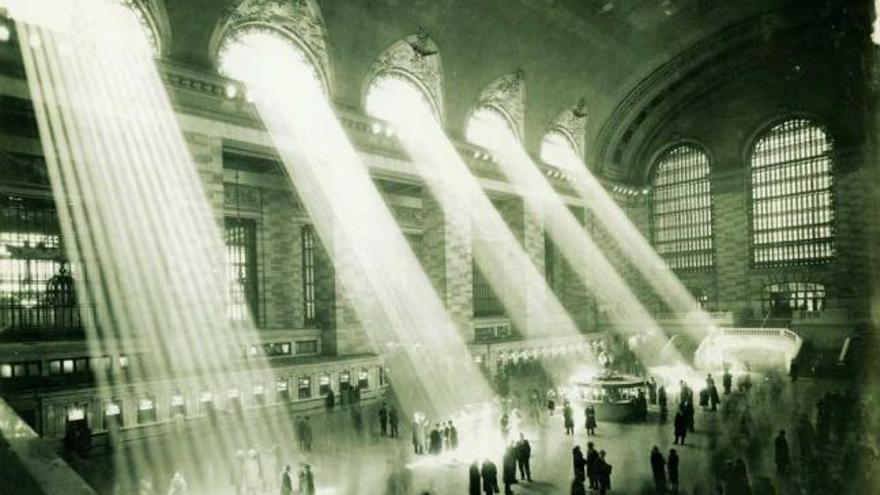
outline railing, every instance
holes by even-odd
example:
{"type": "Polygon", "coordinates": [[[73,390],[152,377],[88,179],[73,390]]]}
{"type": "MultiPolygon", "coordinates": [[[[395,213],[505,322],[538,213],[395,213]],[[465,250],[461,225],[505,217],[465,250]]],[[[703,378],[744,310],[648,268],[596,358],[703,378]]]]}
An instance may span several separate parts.
{"type": "Polygon", "coordinates": [[[33,331],[54,334],[79,333],[83,331],[83,321],[81,316],[83,311],[92,311],[92,307],[80,306],[61,306],[39,305],[30,307],[21,305],[0,305],[0,329],[16,333],[33,331]]]}
{"type": "Polygon", "coordinates": [[[735,327],[733,328],[723,328],[715,330],[702,341],[695,352],[695,362],[700,366],[709,366],[713,357],[718,358],[716,354],[722,351],[718,350],[720,341],[725,340],[724,350],[731,347],[746,347],[750,345],[755,345],[756,340],[763,340],[766,344],[766,339],[787,341],[791,346],[784,351],[786,362],[786,370],[790,367],[791,363],[799,353],[804,341],[797,333],[785,328],[753,328],[735,327]],[[735,345],[735,341],[741,341],[735,345]]]}

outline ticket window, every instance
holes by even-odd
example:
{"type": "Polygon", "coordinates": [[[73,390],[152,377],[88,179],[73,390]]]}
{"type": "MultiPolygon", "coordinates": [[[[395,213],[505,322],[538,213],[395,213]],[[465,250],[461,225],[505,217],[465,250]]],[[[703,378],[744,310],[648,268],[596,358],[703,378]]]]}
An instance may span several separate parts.
{"type": "Polygon", "coordinates": [[[363,369],[358,372],[358,388],[362,390],[369,388],[369,377],[367,369],[363,369]]]}
{"type": "Polygon", "coordinates": [[[114,427],[123,427],[123,420],[122,405],[121,401],[114,399],[106,402],[104,408],[104,424],[106,429],[110,429],[114,427]]]}
{"type": "Polygon", "coordinates": [[[143,397],[138,400],[137,419],[138,424],[154,423],[157,419],[155,401],[153,397],[143,397]]]}
{"type": "Polygon", "coordinates": [[[242,409],[242,405],[240,393],[239,389],[230,389],[227,393],[228,411],[236,413],[241,413],[242,409]]]}
{"type": "Polygon", "coordinates": [[[86,405],[75,405],[73,406],[68,406],[66,409],[66,421],[69,425],[71,423],[82,422],[87,422],[86,405]]]}
{"type": "Polygon", "coordinates": [[[340,373],[339,381],[340,383],[340,390],[348,390],[351,386],[351,375],[349,371],[344,371],[340,373]]]}
{"type": "Polygon", "coordinates": [[[265,405],[265,389],[262,384],[258,384],[253,386],[253,396],[255,404],[260,405],[265,405]]]}
{"type": "Polygon", "coordinates": [[[186,405],[185,398],[182,392],[178,392],[173,393],[170,400],[170,413],[172,418],[179,416],[186,417],[186,405]]]}
{"type": "Polygon", "coordinates": [[[329,394],[331,387],[330,382],[331,384],[330,375],[325,373],[319,376],[319,393],[321,396],[325,396],[329,394]]]}
{"type": "Polygon", "coordinates": [[[286,401],[290,399],[289,385],[288,380],[284,379],[278,379],[276,382],[276,392],[278,399],[286,401]]]}
{"type": "Polygon", "coordinates": [[[200,399],[200,409],[203,414],[208,415],[213,415],[215,411],[215,403],[214,394],[211,392],[202,392],[200,399]]]}
{"type": "Polygon", "coordinates": [[[300,377],[298,380],[298,399],[303,400],[311,398],[311,379],[308,377],[300,377]]]}

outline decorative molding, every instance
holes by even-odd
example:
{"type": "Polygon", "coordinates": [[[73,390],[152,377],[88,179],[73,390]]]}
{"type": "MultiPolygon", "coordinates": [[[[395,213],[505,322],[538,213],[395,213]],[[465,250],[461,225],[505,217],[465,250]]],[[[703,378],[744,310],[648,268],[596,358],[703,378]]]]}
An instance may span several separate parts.
{"type": "Polygon", "coordinates": [[[786,29],[792,29],[811,21],[811,10],[792,5],[774,11],[754,16],[722,30],[693,45],[659,67],[633,87],[615,108],[598,133],[595,150],[592,156],[605,176],[623,179],[627,176],[620,159],[640,124],[645,120],[642,114],[654,110],[663,100],[680,87],[682,81],[692,80],[701,72],[736,47],[760,40],[766,35],[766,31],[758,28],[778,19],[786,19],[786,29]]]}
{"type": "Polygon", "coordinates": [[[582,159],[585,153],[586,139],[586,127],[588,115],[586,100],[582,98],[572,107],[566,109],[557,116],[550,128],[550,131],[559,130],[567,134],[572,141],[576,151],[582,159]]]}
{"type": "Polygon", "coordinates": [[[521,69],[498,78],[487,85],[478,93],[476,108],[484,106],[494,108],[501,111],[510,121],[517,135],[521,140],[524,135],[524,128],[525,120],[524,116],[525,108],[525,74],[521,69]]]}
{"type": "Polygon", "coordinates": [[[231,6],[224,11],[222,19],[212,38],[211,45],[215,64],[224,44],[237,32],[249,29],[265,29],[278,32],[290,38],[301,48],[316,69],[320,80],[324,83],[325,89],[329,92],[332,81],[326,36],[320,11],[314,0],[245,0],[237,5],[231,6]]]}
{"type": "Polygon", "coordinates": [[[429,99],[429,103],[440,120],[444,121],[444,78],[441,59],[437,45],[430,38],[424,29],[419,28],[417,33],[406,37],[396,42],[386,49],[371,66],[366,78],[363,93],[364,98],[375,78],[384,75],[401,75],[408,78],[418,85],[429,99]]]}

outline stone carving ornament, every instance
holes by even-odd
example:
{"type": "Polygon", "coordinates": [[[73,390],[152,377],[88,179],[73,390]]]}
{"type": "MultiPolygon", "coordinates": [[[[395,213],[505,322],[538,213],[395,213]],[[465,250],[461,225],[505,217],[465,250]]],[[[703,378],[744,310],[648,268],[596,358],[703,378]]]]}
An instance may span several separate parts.
{"type": "Polygon", "coordinates": [[[394,75],[407,77],[421,87],[436,115],[442,120],[444,104],[442,63],[437,45],[431,40],[424,29],[419,28],[416,34],[408,36],[392,45],[384,51],[372,65],[365,80],[364,95],[375,78],[385,75],[394,75]]]}
{"type": "Polygon", "coordinates": [[[585,152],[585,141],[587,118],[586,100],[582,97],[575,106],[566,109],[558,116],[550,127],[550,131],[558,130],[567,135],[573,142],[575,149],[579,156],[583,157],[585,152]]]}
{"type": "Polygon", "coordinates": [[[519,138],[523,137],[524,127],[525,87],[523,70],[517,71],[499,78],[490,83],[479,92],[477,99],[477,103],[475,108],[488,107],[501,111],[510,121],[519,138]]]}
{"type": "Polygon", "coordinates": [[[263,28],[276,30],[295,39],[318,72],[318,76],[326,88],[330,88],[331,76],[328,52],[322,17],[317,5],[311,0],[245,0],[226,9],[222,20],[212,39],[212,46],[216,48],[213,53],[218,54],[223,50],[223,44],[234,37],[234,33],[252,28],[263,28]]]}

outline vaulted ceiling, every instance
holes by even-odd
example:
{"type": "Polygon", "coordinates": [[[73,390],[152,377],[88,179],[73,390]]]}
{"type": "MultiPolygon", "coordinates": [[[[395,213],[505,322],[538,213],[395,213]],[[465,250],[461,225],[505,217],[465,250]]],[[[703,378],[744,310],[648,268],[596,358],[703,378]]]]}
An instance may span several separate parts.
{"type": "MultiPolygon", "coordinates": [[[[545,129],[560,112],[585,97],[589,114],[587,146],[592,144],[619,103],[645,79],[699,43],[713,46],[710,41],[737,26],[760,24],[760,29],[783,29],[791,16],[808,17],[844,0],[368,0],[317,0],[326,28],[334,85],[332,94],[340,105],[360,108],[364,81],[374,60],[391,44],[423,27],[439,47],[445,74],[447,125],[452,133],[460,136],[469,109],[481,88],[499,76],[521,68],[526,75],[526,145],[536,151],[545,129]]],[[[210,43],[216,27],[226,13],[241,0],[164,0],[172,40],[166,55],[177,62],[206,67],[211,65],[210,43]]],[[[596,160],[608,160],[607,156],[592,156],[596,160]]]]}

